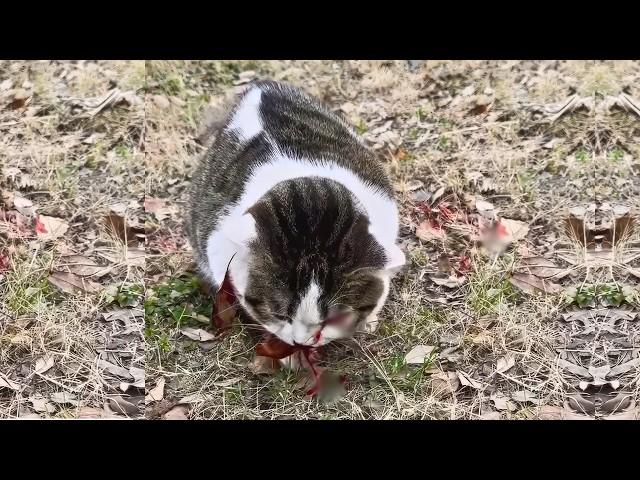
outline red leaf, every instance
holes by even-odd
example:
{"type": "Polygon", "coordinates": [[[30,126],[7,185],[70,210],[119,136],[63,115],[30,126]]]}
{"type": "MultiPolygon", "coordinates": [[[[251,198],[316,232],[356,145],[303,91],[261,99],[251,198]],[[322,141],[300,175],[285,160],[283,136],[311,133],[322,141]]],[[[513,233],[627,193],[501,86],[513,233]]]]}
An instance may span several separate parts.
{"type": "Polygon", "coordinates": [[[45,234],[48,233],[46,229],[44,224],[40,221],[39,217],[36,217],[35,229],[37,233],[45,234]]]}
{"type": "Polygon", "coordinates": [[[214,307],[212,313],[212,325],[217,328],[223,330],[230,328],[237,314],[237,299],[235,294],[235,290],[232,284],[228,269],[227,269],[224,280],[216,293],[214,301],[214,307]]]}
{"type": "Polygon", "coordinates": [[[277,359],[286,358],[302,348],[290,345],[284,342],[274,335],[267,333],[263,338],[263,339],[256,347],[256,353],[261,356],[277,359]]]}

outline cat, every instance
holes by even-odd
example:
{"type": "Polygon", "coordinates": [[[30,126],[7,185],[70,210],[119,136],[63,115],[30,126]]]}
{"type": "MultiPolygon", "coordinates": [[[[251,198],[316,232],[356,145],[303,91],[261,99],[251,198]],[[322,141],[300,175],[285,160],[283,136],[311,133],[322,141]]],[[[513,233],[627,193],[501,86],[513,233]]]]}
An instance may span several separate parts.
{"type": "Polygon", "coordinates": [[[193,175],[187,229],[199,268],[215,287],[219,287],[227,274],[241,308],[266,330],[290,345],[317,347],[354,334],[357,330],[376,331],[377,317],[387,298],[391,279],[405,263],[405,256],[397,244],[399,218],[391,184],[382,164],[366,146],[346,120],[296,87],[273,81],[259,81],[250,85],[232,109],[193,175]]]}

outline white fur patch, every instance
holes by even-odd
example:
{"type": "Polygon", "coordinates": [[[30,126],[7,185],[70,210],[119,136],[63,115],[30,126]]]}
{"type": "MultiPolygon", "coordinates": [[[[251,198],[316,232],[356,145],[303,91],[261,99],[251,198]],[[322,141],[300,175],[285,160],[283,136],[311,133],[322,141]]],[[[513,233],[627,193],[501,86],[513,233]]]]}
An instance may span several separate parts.
{"type": "Polygon", "coordinates": [[[230,208],[229,213],[221,219],[218,228],[209,236],[207,253],[214,280],[220,285],[232,254],[237,253],[230,269],[235,287],[242,296],[246,288],[247,265],[239,266],[249,258],[243,258],[249,241],[256,236],[253,218],[245,212],[277,184],[283,181],[301,177],[318,177],[330,179],[342,184],[356,197],[370,220],[369,231],[383,248],[389,260],[385,268],[396,269],[404,264],[405,256],[395,242],[398,233],[399,223],[397,208],[394,201],[373,187],[368,185],[353,172],[332,162],[312,161],[308,159],[295,159],[277,152],[270,162],[261,165],[252,172],[239,202],[230,208]]]}
{"type": "MultiPolygon", "coordinates": [[[[251,173],[240,200],[228,210],[228,214],[221,218],[216,229],[210,234],[207,244],[207,255],[211,279],[218,285],[222,283],[228,266],[234,286],[239,294],[239,300],[244,307],[248,308],[243,299],[247,287],[249,272],[249,242],[256,237],[255,223],[252,216],[245,212],[277,184],[283,181],[301,177],[318,177],[330,179],[342,184],[353,193],[370,220],[369,231],[383,248],[389,260],[385,268],[389,271],[385,278],[385,294],[374,311],[376,313],[381,309],[388,290],[389,276],[392,272],[404,264],[405,258],[403,253],[395,243],[399,226],[398,212],[394,201],[373,187],[368,185],[353,172],[332,162],[312,161],[308,159],[294,159],[279,152],[272,157],[270,162],[261,165],[251,173]]],[[[275,325],[268,329],[290,344],[312,334],[304,333],[289,324],[288,328],[281,325],[279,332],[275,325]]],[[[300,312],[309,315],[306,322],[321,322],[317,308],[317,302],[313,305],[312,297],[320,294],[314,291],[307,294],[305,306],[300,312]]]]}
{"type": "Polygon", "coordinates": [[[253,87],[243,98],[241,102],[238,106],[229,124],[228,128],[234,130],[238,136],[240,142],[246,142],[263,131],[262,122],[261,123],[259,108],[261,100],[262,92],[259,87],[253,87]]]}
{"type": "Polygon", "coordinates": [[[315,343],[315,333],[321,328],[322,320],[318,305],[318,301],[322,292],[316,282],[312,281],[300,302],[293,317],[293,338],[296,343],[303,345],[311,345],[315,343]]]}

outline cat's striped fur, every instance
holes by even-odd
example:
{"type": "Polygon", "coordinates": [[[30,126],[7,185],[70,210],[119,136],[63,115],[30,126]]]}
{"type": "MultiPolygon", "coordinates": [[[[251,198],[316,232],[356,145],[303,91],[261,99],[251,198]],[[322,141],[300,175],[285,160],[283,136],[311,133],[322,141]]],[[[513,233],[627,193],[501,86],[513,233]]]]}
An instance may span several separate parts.
{"type": "Polygon", "coordinates": [[[241,304],[250,316],[288,343],[321,344],[351,334],[358,326],[373,325],[387,295],[392,273],[404,263],[404,256],[395,243],[398,230],[398,217],[391,186],[382,165],[363,144],[346,121],[315,100],[293,87],[274,82],[258,82],[250,87],[236,105],[194,174],[188,229],[198,264],[214,285],[220,285],[227,268],[241,304]],[[342,313],[340,325],[326,321],[342,313]]]}

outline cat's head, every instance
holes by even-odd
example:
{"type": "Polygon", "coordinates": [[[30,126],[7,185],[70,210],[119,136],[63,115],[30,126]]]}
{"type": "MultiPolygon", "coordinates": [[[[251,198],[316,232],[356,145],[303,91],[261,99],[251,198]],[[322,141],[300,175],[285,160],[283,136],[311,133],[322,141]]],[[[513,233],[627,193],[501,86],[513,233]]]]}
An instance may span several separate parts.
{"type": "Polygon", "coordinates": [[[239,296],[240,302],[250,315],[266,329],[289,344],[312,345],[320,346],[336,339],[350,336],[369,320],[374,319],[381,308],[387,295],[391,276],[404,262],[404,256],[397,246],[383,247],[370,232],[369,218],[348,190],[337,182],[324,179],[296,179],[280,183],[247,211],[256,234],[248,244],[246,252],[231,272],[243,276],[243,290],[239,296]]]}

